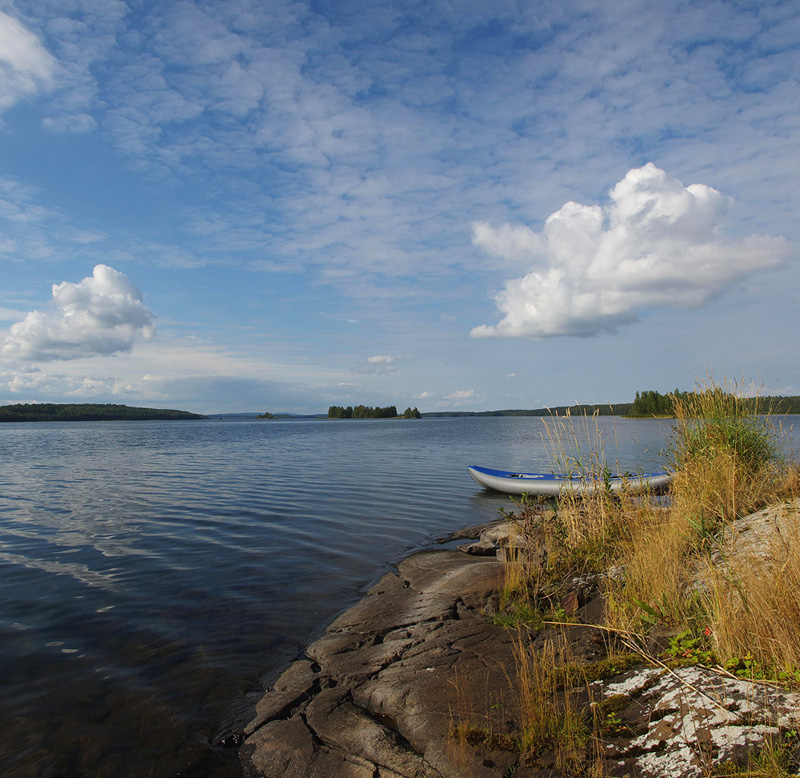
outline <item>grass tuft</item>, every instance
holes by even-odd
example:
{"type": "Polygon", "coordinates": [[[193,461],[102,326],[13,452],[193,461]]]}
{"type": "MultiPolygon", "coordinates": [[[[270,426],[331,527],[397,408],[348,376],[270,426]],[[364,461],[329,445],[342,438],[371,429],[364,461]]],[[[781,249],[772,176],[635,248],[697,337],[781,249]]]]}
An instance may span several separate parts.
{"type": "Polygon", "coordinates": [[[529,758],[536,757],[546,750],[552,750],[556,753],[557,765],[562,770],[583,761],[585,750],[590,734],[582,713],[575,702],[575,692],[565,671],[570,664],[565,649],[557,650],[553,641],[546,641],[542,649],[534,650],[529,639],[518,631],[514,644],[516,675],[514,686],[517,704],[520,752],[529,758]]]}

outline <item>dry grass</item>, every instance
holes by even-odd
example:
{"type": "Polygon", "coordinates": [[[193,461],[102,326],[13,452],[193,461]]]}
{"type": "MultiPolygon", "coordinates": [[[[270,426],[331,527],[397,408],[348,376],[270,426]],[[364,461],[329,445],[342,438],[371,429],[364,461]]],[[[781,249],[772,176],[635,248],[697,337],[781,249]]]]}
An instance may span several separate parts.
{"type": "MultiPolygon", "coordinates": [[[[504,604],[524,602],[526,610],[543,610],[557,605],[563,579],[619,565],[625,574],[609,584],[607,593],[609,626],[626,631],[645,632],[656,623],[708,634],[708,644],[723,661],[749,656],[757,657],[760,664],[777,668],[800,667],[800,537],[785,538],[770,552],[776,563],[766,568],[762,558],[720,565],[720,558],[735,555],[734,521],[767,504],[800,492],[800,466],[787,464],[779,457],[776,426],[769,418],[751,415],[752,405],[736,383],[710,384],[674,399],[676,426],[670,450],[674,476],[668,508],[650,498],[628,494],[612,495],[602,488],[583,498],[567,491],[554,510],[523,504],[516,516],[521,550],[508,568],[504,604]],[[708,585],[696,585],[700,573],[708,585]]],[[[602,437],[595,417],[567,418],[547,422],[547,436],[553,462],[559,469],[602,480],[606,469],[602,437]]]]}
{"type": "Polygon", "coordinates": [[[784,477],[779,489],[781,495],[787,498],[800,496],[800,462],[795,463],[790,463],[787,465],[784,477]]]}
{"type": "Polygon", "coordinates": [[[757,548],[738,549],[736,540],[709,565],[706,605],[717,655],[723,661],[747,657],[751,667],[756,673],[790,677],[795,681],[800,680],[797,670],[800,666],[800,528],[792,524],[765,537],[757,548]]]}
{"type": "MultiPolygon", "coordinates": [[[[630,547],[623,555],[626,573],[622,582],[610,593],[612,624],[626,629],[645,629],[657,621],[696,632],[709,630],[709,642],[722,660],[744,656],[751,642],[755,620],[768,635],[759,654],[777,663],[786,653],[775,637],[793,611],[790,594],[795,585],[794,563],[788,559],[767,575],[762,560],[750,560],[738,570],[730,565],[719,566],[722,538],[728,537],[727,554],[736,548],[734,521],[781,497],[791,485],[786,464],[779,457],[775,428],[768,418],[753,416],[736,385],[711,385],[683,397],[675,397],[676,426],[671,453],[674,470],[670,508],[652,523],[642,522],[632,531],[630,547]],[[699,570],[714,582],[710,589],[695,586],[699,570]]],[[[791,626],[800,636],[800,619],[791,626]]]]}
{"type": "MultiPolygon", "coordinates": [[[[755,555],[738,529],[742,518],[763,507],[800,496],[800,465],[781,460],[775,423],[768,418],[753,416],[737,385],[711,383],[688,395],[674,398],[677,421],[670,452],[674,478],[668,502],[626,493],[614,495],[602,488],[583,498],[566,492],[554,507],[522,502],[518,513],[510,516],[517,524],[517,550],[508,566],[503,605],[541,613],[558,604],[565,579],[615,567],[623,573],[609,578],[606,585],[607,627],[638,636],[637,643],[646,645],[649,630],[659,624],[688,632],[700,641],[702,652],[740,675],[786,680],[800,685],[800,529],[795,515],[772,540],[760,542],[755,555]]],[[[569,769],[578,752],[585,754],[590,733],[567,681],[558,675],[569,662],[550,645],[537,655],[518,634],[516,648],[515,708],[518,712],[520,751],[531,754],[546,748],[560,753],[561,769],[569,769]]],[[[578,472],[601,483],[607,472],[597,420],[588,417],[577,425],[570,418],[547,426],[553,461],[560,471],[578,472]]],[[[752,763],[746,775],[784,775],[767,750],[762,761],[752,763]]]]}
{"type": "Polygon", "coordinates": [[[672,488],[674,512],[691,522],[690,526],[699,525],[702,533],[713,533],[735,518],[755,510],[774,498],[781,488],[786,469],[778,454],[777,431],[767,417],[753,415],[737,384],[713,384],[686,396],[673,399],[677,425],[672,445],[674,480],[672,488]]]}
{"type": "Polygon", "coordinates": [[[452,776],[471,776],[475,749],[485,749],[519,754],[519,741],[510,726],[510,718],[513,714],[506,689],[490,684],[488,674],[483,678],[460,673],[456,664],[452,681],[456,694],[456,708],[450,711],[450,738],[447,745],[448,756],[454,771],[452,776]]]}
{"type": "Polygon", "coordinates": [[[561,768],[583,756],[588,734],[581,712],[576,708],[574,691],[567,682],[566,668],[571,664],[565,648],[557,649],[553,641],[546,641],[542,650],[534,651],[526,634],[518,630],[514,644],[516,677],[513,684],[519,725],[520,750],[524,754],[535,756],[548,749],[554,749],[564,760],[561,768]]]}
{"type": "Polygon", "coordinates": [[[625,575],[610,582],[607,593],[609,626],[627,632],[638,632],[646,629],[657,621],[666,625],[683,626],[690,617],[691,603],[686,596],[690,581],[690,572],[685,563],[689,546],[688,537],[670,514],[654,513],[651,521],[642,522],[632,529],[630,543],[620,561],[625,575]]]}

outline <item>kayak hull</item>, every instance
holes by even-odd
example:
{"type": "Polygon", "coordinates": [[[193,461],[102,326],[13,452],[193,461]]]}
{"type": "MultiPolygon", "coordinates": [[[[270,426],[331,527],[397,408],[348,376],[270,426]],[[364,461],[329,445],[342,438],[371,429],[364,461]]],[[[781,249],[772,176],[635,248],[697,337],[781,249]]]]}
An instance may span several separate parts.
{"type": "Polygon", "coordinates": [[[564,492],[570,492],[583,495],[608,490],[618,492],[624,489],[635,492],[663,490],[671,481],[671,477],[668,473],[662,472],[627,475],[612,474],[606,478],[599,478],[578,474],[573,475],[565,474],[527,473],[497,470],[474,465],[468,467],[469,475],[481,486],[508,494],[516,495],[529,494],[556,497],[564,492]]]}

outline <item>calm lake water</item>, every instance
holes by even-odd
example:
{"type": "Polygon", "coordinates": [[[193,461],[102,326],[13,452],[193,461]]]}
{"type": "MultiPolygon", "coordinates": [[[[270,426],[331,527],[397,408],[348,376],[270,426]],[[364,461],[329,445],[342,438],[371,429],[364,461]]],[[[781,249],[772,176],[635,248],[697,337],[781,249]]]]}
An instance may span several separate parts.
{"type": "MultiPolygon", "coordinates": [[[[467,476],[466,465],[475,463],[509,469],[550,469],[540,418],[479,418],[408,421],[239,421],[0,424],[0,772],[4,777],[212,776],[226,778],[239,775],[237,752],[218,744],[248,721],[261,683],[269,683],[338,612],[355,602],[378,577],[411,550],[432,546],[438,538],[462,527],[491,520],[510,499],[483,491],[467,476]]],[[[608,459],[627,469],[658,469],[671,425],[665,422],[602,418],[597,422],[608,459]]]]}

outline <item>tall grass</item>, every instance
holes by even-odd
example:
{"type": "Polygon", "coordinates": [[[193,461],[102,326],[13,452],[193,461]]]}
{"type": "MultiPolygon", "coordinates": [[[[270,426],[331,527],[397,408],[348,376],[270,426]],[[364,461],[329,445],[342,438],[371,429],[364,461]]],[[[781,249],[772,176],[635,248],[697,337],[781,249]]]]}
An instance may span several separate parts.
{"type": "Polygon", "coordinates": [[[712,567],[706,608],[711,626],[715,650],[721,661],[736,662],[737,669],[757,675],[766,675],[800,681],[800,558],[800,534],[796,528],[786,544],[781,541],[773,542],[767,550],[769,562],[746,554],[726,560],[726,564],[712,567]]]}
{"type": "Polygon", "coordinates": [[[618,627],[645,629],[657,621],[705,635],[707,644],[724,663],[748,656],[765,668],[800,667],[800,549],[798,533],[775,542],[766,537],[756,550],[746,548],[735,521],[787,495],[787,474],[791,472],[780,452],[776,427],[769,415],[754,415],[752,399],[743,397],[739,385],[713,383],[687,395],[674,398],[676,425],[670,450],[674,472],[670,509],[656,526],[640,526],[626,555],[624,580],[611,593],[611,618],[618,627]]]}
{"type": "Polygon", "coordinates": [[[617,556],[621,541],[629,537],[631,514],[638,517],[642,508],[649,509],[642,500],[625,491],[613,495],[609,488],[608,479],[612,471],[619,469],[616,463],[608,463],[603,435],[598,423],[598,415],[573,417],[568,411],[564,416],[547,419],[545,436],[546,444],[554,470],[571,475],[580,475],[582,481],[590,487],[583,494],[575,490],[566,489],[561,493],[551,523],[558,527],[557,538],[561,541],[556,553],[563,570],[573,570],[578,573],[596,570],[617,556]]]}
{"type": "MultiPolygon", "coordinates": [[[[543,611],[557,605],[571,577],[615,568],[617,574],[605,577],[606,628],[639,637],[636,643],[644,647],[652,627],[665,626],[699,639],[707,662],[709,657],[738,674],[800,681],[800,502],[787,505],[781,533],[772,530],[755,543],[753,531],[743,532],[743,523],[754,511],[800,495],[800,466],[783,460],[777,427],[770,415],[752,413],[766,405],[746,397],[742,385],[710,382],[673,399],[676,421],[668,452],[674,479],[666,502],[651,495],[613,494],[601,488],[584,497],[567,491],[550,507],[523,501],[511,518],[517,525],[517,551],[509,556],[506,607],[522,603],[527,611],[543,611]]],[[[516,669],[521,751],[534,752],[546,742],[569,755],[585,744],[586,730],[577,726],[573,700],[557,679],[557,666],[564,663],[548,648],[537,657],[517,639],[516,669]],[[555,687],[562,689],[556,702],[555,687]]],[[[596,419],[584,417],[577,425],[567,417],[548,421],[547,432],[553,462],[560,470],[602,480],[608,471],[596,419]]]]}
{"type": "Polygon", "coordinates": [[[576,694],[568,677],[569,657],[567,647],[557,648],[553,641],[546,641],[540,650],[535,651],[526,635],[518,630],[514,642],[514,651],[516,667],[515,691],[519,730],[519,751],[531,758],[547,750],[553,750],[556,755],[556,766],[565,771],[582,762],[587,742],[590,734],[582,712],[576,703],[576,694]]]}
{"type": "MultiPolygon", "coordinates": [[[[546,609],[557,605],[565,579],[618,566],[625,572],[607,586],[609,625],[627,631],[645,632],[657,623],[706,634],[721,658],[731,659],[755,651],[764,663],[800,665],[800,658],[790,646],[793,629],[800,636],[800,602],[795,603],[795,592],[800,592],[800,559],[794,559],[800,538],[784,539],[784,548],[769,552],[781,561],[766,572],[762,562],[750,560],[720,564],[720,559],[736,553],[736,535],[730,536],[736,520],[785,495],[800,493],[800,469],[788,466],[781,456],[777,428],[769,414],[755,415],[753,409],[765,409],[766,403],[746,397],[743,384],[710,381],[692,392],[671,397],[677,421],[668,447],[673,481],[667,506],[648,495],[618,494],[600,488],[583,497],[566,490],[550,511],[524,502],[511,518],[517,522],[520,550],[508,568],[505,602],[524,602],[527,609],[546,609]]],[[[595,417],[566,417],[547,420],[546,433],[552,460],[557,469],[601,480],[608,471],[603,440],[595,417]]]]}
{"type": "Polygon", "coordinates": [[[673,397],[673,404],[677,424],[671,448],[674,473],[673,494],[674,510],[702,535],[718,532],[724,524],[761,506],[774,497],[785,474],[785,464],[780,456],[776,427],[770,422],[770,414],[757,415],[752,412],[754,406],[752,398],[743,397],[740,384],[729,383],[711,384],[687,395],[673,397]]]}

